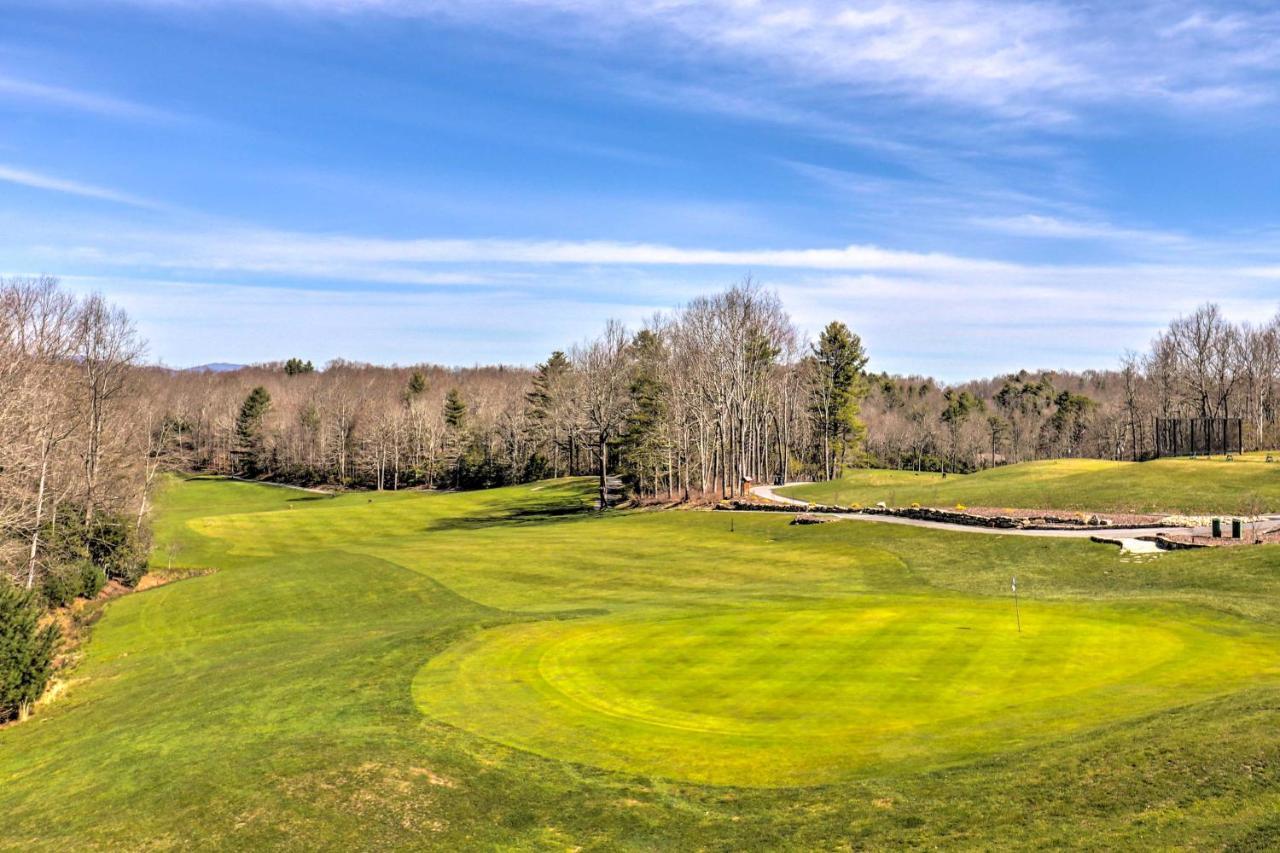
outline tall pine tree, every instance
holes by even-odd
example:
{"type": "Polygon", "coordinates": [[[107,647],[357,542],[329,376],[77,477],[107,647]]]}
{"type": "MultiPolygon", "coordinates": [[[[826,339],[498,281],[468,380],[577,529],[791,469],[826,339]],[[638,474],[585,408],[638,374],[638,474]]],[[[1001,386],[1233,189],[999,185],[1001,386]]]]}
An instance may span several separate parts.
{"type": "Polygon", "coordinates": [[[849,451],[859,445],[865,435],[865,427],[859,418],[861,401],[867,392],[864,371],[868,359],[859,336],[851,332],[843,322],[833,321],[825,327],[812,349],[811,362],[811,402],[810,407],[821,443],[820,451],[824,473],[828,480],[838,476],[849,451]]]}
{"type": "Polygon", "coordinates": [[[632,341],[633,371],[629,391],[631,401],[621,442],[621,462],[627,477],[640,495],[645,494],[647,489],[656,495],[658,488],[658,472],[667,459],[667,447],[662,428],[667,413],[669,388],[664,380],[662,366],[666,358],[665,346],[660,338],[650,330],[641,330],[632,341]]]}
{"type": "Polygon", "coordinates": [[[443,415],[447,430],[447,450],[453,458],[454,478],[454,488],[460,488],[466,445],[466,436],[467,406],[460,393],[456,388],[452,388],[446,393],[443,415]]]}
{"type": "Polygon", "coordinates": [[[257,386],[251,392],[242,405],[236,421],[236,451],[238,472],[245,476],[255,476],[262,472],[265,460],[265,433],[264,422],[271,405],[271,396],[264,386],[257,386]]]}
{"type": "Polygon", "coordinates": [[[531,389],[526,395],[526,415],[530,425],[531,437],[536,444],[546,446],[550,452],[552,476],[558,478],[561,474],[560,456],[562,444],[568,444],[569,463],[566,474],[573,474],[572,458],[574,449],[568,415],[571,406],[569,382],[572,365],[563,351],[554,351],[546,362],[537,365],[531,389]]]}
{"type": "Polygon", "coordinates": [[[940,418],[948,430],[950,449],[950,470],[956,471],[956,460],[960,431],[972,414],[985,409],[983,401],[967,391],[957,392],[949,389],[944,395],[945,406],[940,418]]]}

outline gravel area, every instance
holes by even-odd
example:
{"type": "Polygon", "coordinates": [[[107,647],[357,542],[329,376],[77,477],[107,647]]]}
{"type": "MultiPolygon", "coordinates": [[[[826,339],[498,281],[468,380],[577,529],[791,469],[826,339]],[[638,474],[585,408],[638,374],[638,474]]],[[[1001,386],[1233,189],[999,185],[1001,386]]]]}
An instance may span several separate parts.
{"type": "Polygon", "coordinates": [[[1229,537],[1229,526],[1224,531],[1225,535],[1221,538],[1216,538],[1198,533],[1165,533],[1164,538],[1171,541],[1210,547],[1235,547],[1259,544],[1280,544],[1280,529],[1274,529],[1274,525],[1269,524],[1260,529],[1256,537],[1254,532],[1247,524],[1243,532],[1243,539],[1233,539],[1229,537]]]}
{"type": "Polygon", "coordinates": [[[968,507],[964,510],[967,514],[990,518],[1005,517],[1034,520],[1047,525],[1077,526],[1088,525],[1091,518],[1096,518],[1110,523],[1106,526],[1128,528],[1151,526],[1163,526],[1167,524],[1164,516],[1148,514],[1070,512],[1057,510],[980,507],[968,507]]]}

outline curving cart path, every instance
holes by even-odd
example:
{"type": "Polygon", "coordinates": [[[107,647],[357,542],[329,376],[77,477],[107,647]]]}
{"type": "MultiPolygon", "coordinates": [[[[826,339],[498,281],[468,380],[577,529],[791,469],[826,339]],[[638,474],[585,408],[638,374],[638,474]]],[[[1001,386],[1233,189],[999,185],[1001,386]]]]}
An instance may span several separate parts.
{"type": "MultiPolygon", "coordinates": [[[[1087,538],[1099,536],[1120,541],[1122,548],[1129,551],[1155,553],[1154,543],[1143,541],[1138,537],[1190,532],[1196,535],[1208,535],[1209,527],[1160,527],[1126,528],[1111,527],[1080,529],[1056,529],[1030,530],[990,528],[883,515],[855,513],[827,514],[828,516],[845,520],[895,524],[924,528],[976,534],[1069,538],[1087,538]]],[[[776,494],[773,490],[807,484],[803,482],[792,482],[777,486],[758,485],[751,489],[753,494],[769,502],[799,507],[808,506],[807,502],[776,494]]],[[[1280,522],[1280,516],[1266,516],[1264,522],[1280,522]]]]}

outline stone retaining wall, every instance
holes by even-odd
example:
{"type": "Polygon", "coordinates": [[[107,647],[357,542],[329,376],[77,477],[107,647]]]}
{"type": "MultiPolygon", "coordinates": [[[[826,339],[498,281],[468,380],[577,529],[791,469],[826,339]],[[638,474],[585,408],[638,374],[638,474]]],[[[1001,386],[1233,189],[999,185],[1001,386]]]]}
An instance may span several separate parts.
{"type": "Polygon", "coordinates": [[[1154,537],[1143,537],[1153,540],[1162,550],[1186,550],[1207,548],[1212,546],[1203,543],[1187,542],[1171,539],[1163,535],[1158,535],[1154,537]]]}
{"type": "Polygon", "coordinates": [[[845,506],[812,504],[805,506],[754,502],[737,499],[722,502],[715,508],[726,511],[756,511],[794,513],[886,515],[925,521],[994,529],[1079,529],[1104,528],[1112,526],[1110,520],[1094,515],[1085,521],[1073,517],[1044,516],[1036,517],[986,516],[973,515],[959,511],[924,507],[891,508],[887,507],[854,508],[845,506]]]}

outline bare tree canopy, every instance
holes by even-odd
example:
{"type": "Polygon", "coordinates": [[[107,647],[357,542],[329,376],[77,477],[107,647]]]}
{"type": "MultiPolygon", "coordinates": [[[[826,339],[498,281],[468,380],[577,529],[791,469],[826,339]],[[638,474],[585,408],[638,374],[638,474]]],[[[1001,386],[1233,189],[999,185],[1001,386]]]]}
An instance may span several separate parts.
{"type": "Polygon", "coordinates": [[[137,405],[137,363],[144,349],[128,317],[96,294],[79,300],[59,288],[55,279],[44,277],[0,280],[0,532],[0,566],[31,589],[50,566],[47,544],[69,520],[68,513],[89,528],[99,511],[132,518],[135,507],[144,507],[148,464],[147,405],[137,405]]]}
{"type": "Polygon", "coordinates": [[[28,583],[41,573],[42,529],[72,507],[89,524],[97,512],[125,513],[141,531],[150,487],[163,466],[256,476],[285,482],[379,489],[491,486],[566,475],[594,475],[603,505],[616,498],[619,481],[635,496],[673,501],[741,495],[754,482],[833,477],[850,464],[965,471],[1022,460],[1062,456],[1140,459],[1151,455],[1154,417],[1228,415],[1244,418],[1246,447],[1275,446],[1280,385],[1280,322],[1233,325],[1211,304],[1172,322],[1144,356],[1126,352],[1117,371],[1016,373],[947,387],[927,378],[866,373],[868,356],[851,326],[833,320],[812,343],[805,340],[774,293],[749,280],[650,319],[634,331],[612,321],[599,334],[534,367],[375,366],[336,360],[316,370],[302,357],[217,374],[138,366],[144,348],[128,318],[97,295],[76,300],[50,279],[16,279],[0,287],[0,524],[4,525],[5,566],[28,583]]]}

